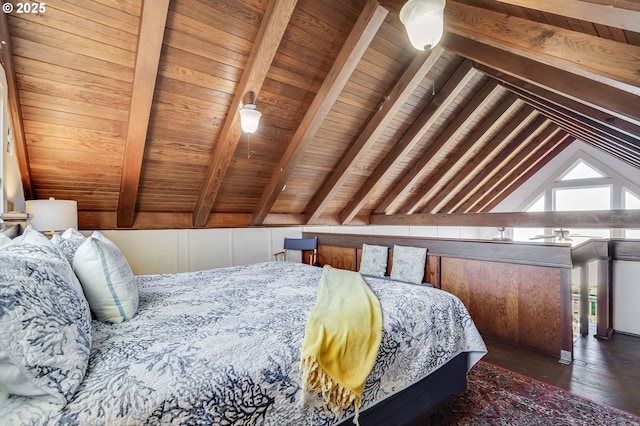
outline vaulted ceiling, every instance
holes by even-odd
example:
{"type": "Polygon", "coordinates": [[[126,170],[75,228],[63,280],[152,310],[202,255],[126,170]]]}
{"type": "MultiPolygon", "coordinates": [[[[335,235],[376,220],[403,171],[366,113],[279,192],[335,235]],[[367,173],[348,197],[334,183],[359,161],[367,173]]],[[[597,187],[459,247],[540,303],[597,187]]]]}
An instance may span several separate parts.
{"type": "Polygon", "coordinates": [[[405,0],[202,0],[61,0],[47,4],[42,14],[11,13],[0,15],[3,66],[7,72],[16,151],[26,198],[77,199],[80,227],[92,229],[119,228],[169,228],[378,223],[424,223],[424,213],[488,213],[510,193],[577,139],[640,169],[640,3],[629,0],[447,0],[444,37],[440,45],[425,53],[414,50],[397,15],[405,0]],[[240,131],[238,109],[254,91],[262,118],[258,132],[249,136],[240,131]]]}

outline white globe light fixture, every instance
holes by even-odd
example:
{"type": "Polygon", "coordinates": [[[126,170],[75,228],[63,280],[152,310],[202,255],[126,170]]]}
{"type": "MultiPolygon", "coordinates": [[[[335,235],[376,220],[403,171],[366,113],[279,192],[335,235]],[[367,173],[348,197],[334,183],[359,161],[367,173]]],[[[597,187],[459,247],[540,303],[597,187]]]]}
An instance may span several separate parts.
{"type": "Polygon", "coordinates": [[[435,47],[440,41],[442,37],[444,29],[444,16],[445,0],[409,0],[402,8],[399,16],[406,29],[410,42],[416,49],[421,50],[429,49],[435,47]]]}
{"type": "Polygon", "coordinates": [[[249,134],[253,133],[257,131],[260,119],[262,114],[256,109],[255,100],[256,96],[254,92],[251,91],[246,94],[250,99],[249,103],[242,105],[239,112],[240,116],[240,122],[242,131],[249,134]]]}
{"type": "Polygon", "coordinates": [[[257,112],[255,104],[244,104],[240,111],[240,116],[241,126],[242,130],[246,133],[253,133],[257,130],[262,113],[258,111],[257,112]]]}

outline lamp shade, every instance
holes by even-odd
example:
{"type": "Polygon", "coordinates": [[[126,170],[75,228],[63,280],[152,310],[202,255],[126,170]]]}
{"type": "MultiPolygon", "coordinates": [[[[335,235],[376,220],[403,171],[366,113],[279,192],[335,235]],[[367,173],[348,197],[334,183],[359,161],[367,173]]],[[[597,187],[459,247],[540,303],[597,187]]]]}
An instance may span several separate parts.
{"type": "Polygon", "coordinates": [[[241,129],[246,133],[253,133],[257,130],[262,113],[256,110],[256,104],[245,104],[239,111],[240,115],[241,129]]]}
{"type": "Polygon", "coordinates": [[[49,231],[62,231],[71,228],[77,229],[78,225],[77,218],[77,202],[70,200],[58,200],[52,198],[45,200],[30,200],[26,201],[26,212],[32,214],[32,218],[30,224],[35,230],[44,232],[49,231]]]}
{"type": "Polygon", "coordinates": [[[401,21],[405,26],[411,44],[418,50],[425,50],[425,48],[432,48],[438,44],[442,37],[444,29],[444,16],[445,0],[409,0],[402,8],[399,16],[401,21]]]}

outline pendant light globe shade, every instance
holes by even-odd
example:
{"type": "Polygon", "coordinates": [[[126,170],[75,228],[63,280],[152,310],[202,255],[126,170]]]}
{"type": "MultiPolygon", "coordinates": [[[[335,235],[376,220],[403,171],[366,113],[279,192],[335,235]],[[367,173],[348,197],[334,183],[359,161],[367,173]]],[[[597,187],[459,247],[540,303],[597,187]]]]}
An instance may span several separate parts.
{"type": "Polygon", "coordinates": [[[240,115],[240,119],[242,131],[246,133],[253,133],[257,130],[262,113],[258,111],[257,112],[255,104],[245,104],[239,111],[240,115]]]}
{"type": "Polygon", "coordinates": [[[440,41],[442,37],[444,29],[444,16],[445,0],[409,0],[402,8],[399,16],[406,29],[410,42],[416,49],[421,50],[435,47],[440,41]]]}

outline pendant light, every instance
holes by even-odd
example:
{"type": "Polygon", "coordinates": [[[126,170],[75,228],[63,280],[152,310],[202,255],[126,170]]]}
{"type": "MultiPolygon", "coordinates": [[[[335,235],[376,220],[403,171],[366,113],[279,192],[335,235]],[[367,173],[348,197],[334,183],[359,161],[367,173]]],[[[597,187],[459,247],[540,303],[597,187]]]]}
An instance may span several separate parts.
{"type": "Polygon", "coordinates": [[[445,0],[409,0],[402,8],[399,16],[406,29],[410,42],[416,49],[421,50],[430,49],[436,46],[440,41],[442,37],[444,28],[444,16],[445,0]]]}
{"type": "Polygon", "coordinates": [[[243,104],[239,112],[240,114],[240,121],[241,127],[243,132],[250,134],[255,132],[258,128],[259,122],[262,114],[256,109],[255,100],[255,92],[248,92],[251,99],[250,103],[243,104]]]}

